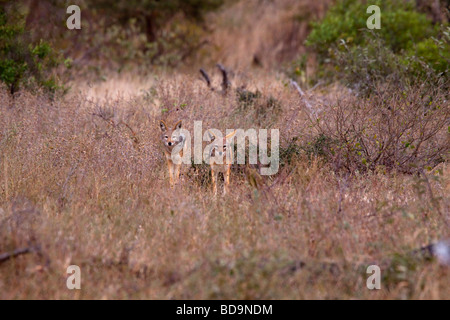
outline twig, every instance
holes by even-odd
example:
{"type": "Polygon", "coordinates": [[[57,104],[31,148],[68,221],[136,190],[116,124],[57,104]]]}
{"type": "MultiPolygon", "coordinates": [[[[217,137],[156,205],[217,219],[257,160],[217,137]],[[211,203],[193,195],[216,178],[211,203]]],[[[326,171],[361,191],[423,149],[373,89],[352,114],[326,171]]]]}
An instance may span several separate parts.
{"type": "Polygon", "coordinates": [[[131,127],[131,126],[126,123],[122,121],[119,123],[122,124],[127,127],[130,131],[132,136],[132,139],[135,144],[139,144],[139,139],[137,137],[136,133],[131,127]]]}
{"type": "Polygon", "coordinates": [[[33,247],[26,247],[28,248],[23,248],[14,250],[14,251],[1,254],[0,255],[0,264],[5,262],[12,258],[25,254],[30,253],[35,251],[35,248],[33,247]]]}
{"type": "Polygon", "coordinates": [[[4,163],[4,167],[5,191],[5,200],[8,200],[9,196],[9,188],[8,183],[9,185],[8,168],[8,158],[6,154],[5,153],[4,163]]]}
{"type": "Polygon", "coordinates": [[[338,214],[342,212],[342,206],[343,196],[343,192],[346,187],[346,185],[348,174],[344,177],[344,181],[342,183],[342,179],[340,179],[338,180],[339,192],[338,206],[338,210],[337,212],[338,214]]]}
{"type": "Polygon", "coordinates": [[[115,124],[113,120],[111,118],[107,118],[104,114],[98,113],[92,113],[93,116],[96,116],[102,119],[107,122],[115,128],[116,127],[120,125],[123,125],[130,130],[131,134],[131,138],[136,145],[140,144],[139,143],[139,140],[136,133],[129,124],[128,124],[123,121],[121,121],[117,124],[115,124]]]}
{"type": "Polygon", "coordinates": [[[100,113],[92,113],[93,116],[96,116],[102,119],[110,124],[114,126],[114,122],[110,119],[112,118],[107,118],[104,114],[100,113]]]}

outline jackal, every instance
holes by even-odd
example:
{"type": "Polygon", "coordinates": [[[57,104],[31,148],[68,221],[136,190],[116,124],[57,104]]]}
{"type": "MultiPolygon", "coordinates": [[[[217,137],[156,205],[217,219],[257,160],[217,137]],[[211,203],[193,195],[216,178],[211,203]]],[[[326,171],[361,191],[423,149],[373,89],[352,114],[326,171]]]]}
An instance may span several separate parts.
{"type": "Polygon", "coordinates": [[[230,177],[232,162],[234,158],[234,152],[230,142],[233,137],[236,133],[236,129],[234,132],[229,134],[222,139],[218,139],[216,135],[210,131],[209,132],[214,138],[214,144],[210,151],[210,158],[209,163],[210,163],[212,179],[213,187],[213,192],[216,196],[217,192],[217,183],[218,173],[222,172],[224,176],[224,195],[229,191],[230,177]]]}
{"type": "Polygon", "coordinates": [[[170,186],[172,189],[178,181],[180,173],[181,163],[174,163],[172,159],[172,153],[177,146],[179,147],[175,150],[177,153],[181,146],[181,151],[179,151],[179,156],[182,157],[183,153],[184,136],[180,132],[182,125],[182,120],[178,121],[172,129],[170,129],[163,120],[160,120],[161,137],[161,141],[163,145],[164,152],[167,162],[168,169],[169,173],[170,186]]]}

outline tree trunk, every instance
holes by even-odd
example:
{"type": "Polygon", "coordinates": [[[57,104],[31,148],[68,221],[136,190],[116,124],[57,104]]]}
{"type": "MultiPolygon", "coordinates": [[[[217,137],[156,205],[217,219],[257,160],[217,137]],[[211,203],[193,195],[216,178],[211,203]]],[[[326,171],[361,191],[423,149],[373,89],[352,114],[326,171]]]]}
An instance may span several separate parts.
{"type": "Polygon", "coordinates": [[[156,25],[155,20],[156,16],[153,12],[149,14],[148,14],[145,16],[146,32],[147,41],[152,43],[156,41],[156,25]]]}

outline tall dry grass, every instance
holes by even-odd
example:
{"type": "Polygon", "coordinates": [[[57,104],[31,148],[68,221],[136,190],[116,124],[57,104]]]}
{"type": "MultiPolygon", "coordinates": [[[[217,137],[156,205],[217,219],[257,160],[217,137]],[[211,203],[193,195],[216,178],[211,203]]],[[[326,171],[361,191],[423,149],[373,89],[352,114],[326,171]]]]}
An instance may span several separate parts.
{"type": "Polygon", "coordinates": [[[449,270],[433,260],[422,259],[411,254],[415,249],[448,236],[449,182],[450,172],[445,164],[427,174],[427,178],[395,173],[376,172],[341,174],[330,165],[302,151],[295,153],[275,176],[263,180],[256,186],[240,168],[233,169],[231,193],[226,197],[213,197],[208,179],[199,179],[196,169],[183,165],[181,183],[173,190],[169,189],[167,171],[159,145],[158,119],[163,118],[170,122],[183,118],[186,129],[192,129],[193,120],[203,120],[203,128],[254,128],[258,109],[270,96],[277,101],[280,110],[275,116],[259,118],[258,126],[280,128],[282,148],[287,148],[293,137],[301,135],[304,140],[317,134],[298,95],[281,80],[247,78],[247,87],[259,89],[263,94],[256,102],[244,108],[234,92],[224,96],[210,91],[196,78],[179,75],[151,80],[142,80],[142,91],[118,86],[117,82],[106,83],[89,91],[76,84],[70,96],[53,100],[23,92],[12,101],[5,90],[1,90],[0,129],[0,253],[20,248],[33,248],[34,252],[24,254],[0,264],[0,299],[126,299],[335,299],[449,299],[449,270]],[[378,263],[382,269],[382,290],[369,291],[366,287],[366,266],[378,263]],[[82,276],[82,290],[69,291],[66,287],[66,268],[70,265],[80,265],[82,276]],[[122,87],[124,94],[105,96],[103,91],[116,92],[122,87]]]}

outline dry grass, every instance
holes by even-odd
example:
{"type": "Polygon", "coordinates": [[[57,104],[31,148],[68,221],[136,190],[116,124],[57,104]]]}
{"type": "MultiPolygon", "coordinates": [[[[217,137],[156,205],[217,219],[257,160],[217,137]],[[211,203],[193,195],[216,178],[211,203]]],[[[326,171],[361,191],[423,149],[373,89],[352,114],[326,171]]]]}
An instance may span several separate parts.
{"type": "MultiPolygon", "coordinates": [[[[186,128],[191,129],[194,120],[203,120],[205,129],[212,126],[222,129],[255,127],[255,109],[242,110],[233,94],[223,97],[207,90],[197,79],[179,75],[141,82],[145,91],[123,89],[123,95],[105,97],[102,90],[119,91],[117,82],[104,83],[102,89],[82,90],[52,101],[25,92],[16,98],[14,109],[0,106],[0,253],[24,247],[38,247],[40,252],[26,254],[0,264],[0,299],[132,298],[167,299],[303,299],[404,299],[449,299],[449,270],[436,262],[412,258],[411,251],[429,243],[449,236],[445,222],[448,217],[450,172],[446,164],[428,176],[432,192],[432,196],[424,180],[411,175],[372,173],[341,176],[318,159],[299,154],[275,176],[267,179],[256,189],[249,184],[245,175],[238,170],[233,171],[231,194],[227,197],[212,198],[211,186],[197,177],[191,168],[183,167],[182,183],[173,190],[169,189],[166,169],[158,145],[158,122],[162,108],[167,110],[162,116],[170,122],[183,117],[186,128]],[[382,290],[371,291],[366,288],[365,266],[374,263],[382,265],[382,290]],[[66,287],[66,267],[73,264],[81,266],[82,290],[69,291],[66,287]]],[[[279,79],[248,80],[248,85],[277,100],[282,108],[276,119],[260,118],[260,126],[270,125],[280,129],[283,148],[294,137],[312,130],[297,94],[279,79]]],[[[8,94],[2,90],[0,100],[10,103],[8,94]]]]}

